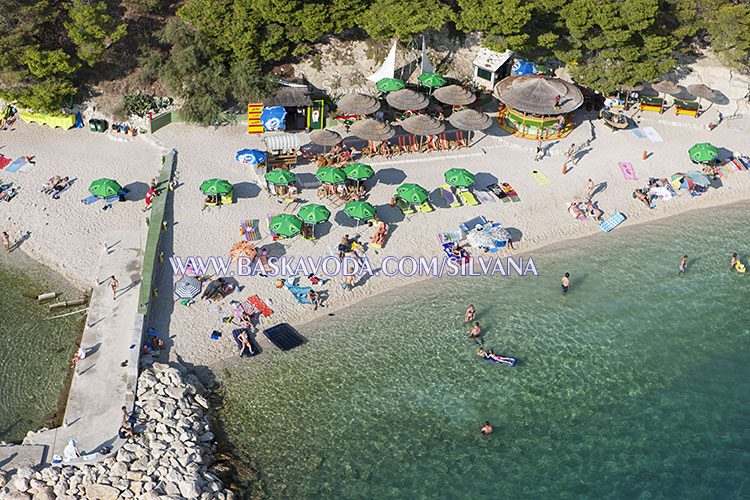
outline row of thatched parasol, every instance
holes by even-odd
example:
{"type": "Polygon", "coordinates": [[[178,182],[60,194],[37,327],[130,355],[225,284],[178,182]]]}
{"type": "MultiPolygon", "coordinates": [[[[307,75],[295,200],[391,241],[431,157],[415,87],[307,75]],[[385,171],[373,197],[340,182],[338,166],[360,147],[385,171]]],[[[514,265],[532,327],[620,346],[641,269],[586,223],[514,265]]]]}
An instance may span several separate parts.
{"type": "MultiPolygon", "coordinates": [[[[426,108],[429,104],[429,97],[410,89],[403,89],[386,94],[386,100],[391,107],[404,111],[416,111],[426,108]]],[[[356,93],[344,96],[338,103],[338,107],[344,114],[361,116],[374,113],[380,109],[379,101],[371,96],[356,93]]],[[[445,104],[457,106],[465,106],[474,102],[475,97],[472,92],[458,85],[450,85],[436,90],[434,95],[437,100],[445,104]]]]}

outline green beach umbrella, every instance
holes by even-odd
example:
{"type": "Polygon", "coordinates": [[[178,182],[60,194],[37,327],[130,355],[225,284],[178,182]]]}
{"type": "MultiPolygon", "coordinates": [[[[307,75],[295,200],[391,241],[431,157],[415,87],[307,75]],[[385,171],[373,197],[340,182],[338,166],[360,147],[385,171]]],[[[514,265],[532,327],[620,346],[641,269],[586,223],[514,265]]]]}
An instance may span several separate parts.
{"type": "Polygon", "coordinates": [[[718,157],[718,152],[716,147],[709,143],[698,143],[689,149],[689,156],[693,161],[702,163],[712,161],[718,157]]]}
{"type": "Polygon", "coordinates": [[[340,184],[346,181],[346,174],[339,168],[330,166],[326,166],[318,169],[317,173],[315,175],[317,179],[324,183],[329,184],[340,184]]]}
{"type": "Polygon", "coordinates": [[[384,92],[388,92],[400,90],[405,88],[405,84],[402,80],[393,78],[383,78],[377,82],[377,87],[380,91],[384,92]]]}
{"type": "Polygon", "coordinates": [[[435,88],[444,86],[447,83],[445,78],[438,74],[429,72],[427,73],[423,73],[417,78],[424,86],[435,88]]]}
{"type": "Polygon", "coordinates": [[[367,202],[361,201],[350,201],[345,204],[344,211],[345,213],[353,218],[365,220],[373,218],[375,214],[376,210],[374,206],[367,202]]]}
{"type": "Polygon", "coordinates": [[[445,172],[445,178],[448,183],[453,186],[458,187],[468,187],[472,186],[475,182],[475,178],[473,174],[462,168],[453,168],[445,172]]]}
{"type": "Polygon", "coordinates": [[[428,192],[422,187],[416,184],[406,183],[397,188],[397,194],[409,203],[420,204],[425,202],[429,196],[428,192]]]}
{"type": "Polygon", "coordinates": [[[328,220],[331,214],[330,210],[323,205],[315,204],[309,204],[300,208],[298,212],[298,216],[303,222],[307,223],[316,224],[328,220]]]}
{"type": "Polygon", "coordinates": [[[343,168],[347,178],[360,181],[368,179],[374,175],[374,170],[368,165],[360,163],[353,163],[343,168]]]}
{"type": "Polygon", "coordinates": [[[219,179],[211,179],[205,181],[201,184],[200,189],[204,194],[209,195],[219,195],[228,194],[232,189],[232,184],[225,180],[219,179]]]}
{"type": "Polygon", "coordinates": [[[275,234],[286,237],[291,237],[300,233],[303,222],[299,217],[291,214],[280,214],[272,218],[270,222],[270,228],[275,234]]]}
{"type": "Polygon", "coordinates": [[[269,171],[265,175],[265,179],[266,181],[276,185],[287,185],[295,182],[296,178],[295,174],[291,172],[285,170],[279,169],[269,171]]]}
{"type": "Polygon", "coordinates": [[[104,178],[93,181],[88,190],[95,196],[103,198],[109,198],[117,195],[121,191],[122,187],[117,181],[111,179],[104,178]]]}

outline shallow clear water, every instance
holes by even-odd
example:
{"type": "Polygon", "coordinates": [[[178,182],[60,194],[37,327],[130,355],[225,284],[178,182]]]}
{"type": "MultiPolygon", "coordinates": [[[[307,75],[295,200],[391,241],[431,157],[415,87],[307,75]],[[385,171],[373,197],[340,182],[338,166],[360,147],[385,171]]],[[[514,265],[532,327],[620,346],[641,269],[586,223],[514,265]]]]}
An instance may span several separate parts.
{"type": "Polygon", "coordinates": [[[79,314],[52,320],[44,319],[49,317],[78,309],[70,309],[50,314],[48,310],[48,304],[41,305],[34,299],[24,297],[23,293],[63,292],[62,301],[77,298],[80,293],[70,284],[47,268],[34,263],[15,252],[11,257],[12,264],[0,263],[0,364],[0,441],[21,441],[28,431],[38,429],[51,423],[56,414],[65,389],[71,360],[75,352],[75,343],[80,332],[81,318],[79,314]]]}
{"type": "Polygon", "coordinates": [[[236,450],[260,478],[247,491],[261,489],[270,498],[402,499],[407,498],[733,499],[750,498],[750,427],[746,424],[750,409],[750,277],[728,272],[730,254],[735,251],[748,261],[748,204],[678,217],[646,226],[625,228],[533,254],[540,277],[459,278],[412,286],[302,331],[310,342],[288,353],[266,351],[256,359],[229,369],[222,423],[236,450]],[[480,360],[462,322],[465,308],[473,302],[485,332],[485,346],[520,360],[515,368],[480,360]],[[573,285],[567,297],[560,293],[560,276],[570,271],[573,285]],[[688,273],[678,276],[678,263],[685,252],[690,255],[688,273]],[[496,426],[493,435],[483,436],[477,431],[484,419],[496,426]]]}

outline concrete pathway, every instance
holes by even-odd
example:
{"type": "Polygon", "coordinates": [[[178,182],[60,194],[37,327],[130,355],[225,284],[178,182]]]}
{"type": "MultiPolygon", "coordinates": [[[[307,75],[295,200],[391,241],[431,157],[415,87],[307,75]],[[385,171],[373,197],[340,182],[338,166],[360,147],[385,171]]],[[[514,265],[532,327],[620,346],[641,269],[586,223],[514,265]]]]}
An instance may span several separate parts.
{"type": "MultiPolygon", "coordinates": [[[[104,446],[112,447],[116,441],[121,418],[121,407],[126,404],[130,410],[134,397],[133,382],[137,376],[138,355],[143,319],[137,312],[146,231],[115,231],[106,236],[106,249],[103,241],[86,327],[83,334],[82,345],[90,354],[78,363],[69,394],[64,418],[67,426],[37,433],[24,440],[24,445],[46,445],[47,451],[44,462],[50,462],[54,455],[63,455],[63,448],[74,438],[81,454],[95,453],[104,446]],[[107,281],[113,274],[119,283],[115,300],[107,281]]],[[[11,462],[2,465],[4,469],[15,468],[11,462]]]]}

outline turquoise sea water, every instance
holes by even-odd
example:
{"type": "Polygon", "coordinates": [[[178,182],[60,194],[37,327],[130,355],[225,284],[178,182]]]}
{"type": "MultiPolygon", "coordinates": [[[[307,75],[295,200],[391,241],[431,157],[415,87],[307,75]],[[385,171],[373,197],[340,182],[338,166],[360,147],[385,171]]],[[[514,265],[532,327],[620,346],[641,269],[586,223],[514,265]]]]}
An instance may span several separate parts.
{"type": "Polygon", "coordinates": [[[649,225],[626,228],[533,253],[540,277],[438,279],[399,290],[300,331],[310,342],[288,353],[270,351],[228,369],[227,392],[221,417],[226,434],[242,460],[256,471],[246,492],[275,499],[417,499],[421,498],[492,499],[731,499],[750,498],[750,277],[729,272],[729,257],[736,250],[746,263],[750,257],[748,218],[750,203],[681,216],[649,225]],[[485,329],[485,346],[520,360],[514,369],[479,359],[462,323],[464,310],[472,302],[485,329]],[[573,286],[566,297],[560,293],[560,276],[570,271],[573,286]],[[687,274],[677,275],[678,263],[685,252],[690,255],[687,274]],[[489,437],[477,432],[486,419],[496,427],[489,437]]]}
{"type": "Polygon", "coordinates": [[[0,263],[0,362],[0,441],[20,442],[28,431],[51,425],[64,395],[71,360],[75,351],[75,343],[80,332],[81,318],[79,314],[49,321],[44,318],[78,309],[70,309],[50,314],[47,304],[39,305],[36,300],[24,297],[24,293],[36,294],[53,291],[63,293],[61,300],[68,300],[79,297],[80,292],[58,275],[15,252],[4,263],[0,263]]]}

